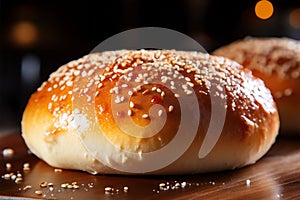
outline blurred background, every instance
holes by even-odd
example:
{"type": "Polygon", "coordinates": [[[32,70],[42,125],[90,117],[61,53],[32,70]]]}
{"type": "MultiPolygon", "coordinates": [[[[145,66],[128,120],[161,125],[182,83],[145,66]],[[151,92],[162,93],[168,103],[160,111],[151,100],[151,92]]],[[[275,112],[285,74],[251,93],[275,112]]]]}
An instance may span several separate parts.
{"type": "Polygon", "coordinates": [[[101,42],[107,38],[122,31],[134,28],[148,26],[164,27],[179,31],[191,37],[200,43],[209,53],[220,46],[248,36],[265,36],[288,37],[300,40],[300,0],[233,0],[229,1],[219,0],[183,0],[177,1],[151,0],[72,1],[63,1],[47,0],[43,1],[25,0],[20,1],[10,0],[0,0],[0,133],[20,129],[21,116],[27,101],[30,96],[48,76],[60,66],[72,60],[79,58],[88,53],[101,42]]]}

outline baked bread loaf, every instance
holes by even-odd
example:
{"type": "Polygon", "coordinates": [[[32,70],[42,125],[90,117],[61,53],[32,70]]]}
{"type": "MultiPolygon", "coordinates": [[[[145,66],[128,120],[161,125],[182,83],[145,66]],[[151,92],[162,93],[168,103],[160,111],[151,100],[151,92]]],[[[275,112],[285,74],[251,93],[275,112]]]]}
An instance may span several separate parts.
{"type": "Polygon", "coordinates": [[[213,55],[224,56],[236,61],[245,67],[251,69],[254,75],[262,79],[270,90],[277,104],[280,118],[280,132],[287,134],[300,134],[300,87],[299,89],[300,81],[300,42],[289,38],[253,38],[249,37],[242,40],[236,41],[228,45],[222,47],[213,52],[213,55]]]}
{"type": "Polygon", "coordinates": [[[228,59],[197,52],[188,52],[172,50],[118,50],[87,55],[60,67],[30,98],[24,112],[22,122],[22,136],[31,151],[50,165],[59,168],[82,170],[95,174],[183,174],[200,173],[238,168],[254,163],[264,155],[274,142],[278,132],[279,120],[276,105],[270,92],[265,86],[262,80],[253,76],[250,70],[245,69],[237,63],[228,59]]]}

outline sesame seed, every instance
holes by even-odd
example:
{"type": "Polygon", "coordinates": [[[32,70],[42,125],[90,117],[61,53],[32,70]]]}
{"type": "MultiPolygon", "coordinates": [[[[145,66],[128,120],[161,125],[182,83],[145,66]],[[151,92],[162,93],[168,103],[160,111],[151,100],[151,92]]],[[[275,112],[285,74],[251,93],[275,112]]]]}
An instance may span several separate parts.
{"type": "Polygon", "coordinates": [[[23,180],[23,178],[19,177],[18,177],[15,179],[15,183],[21,183],[23,180]]]}
{"type": "Polygon", "coordinates": [[[182,84],[182,88],[185,90],[189,89],[188,88],[188,85],[184,84],[183,86],[182,84]]]}
{"type": "Polygon", "coordinates": [[[119,104],[120,103],[124,102],[125,98],[124,96],[116,96],[115,101],[115,103],[119,104]]]}
{"type": "Polygon", "coordinates": [[[23,187],[23,190],[27,190],[32,188],[32,186],[31,185],[27,185],[23,187]]]}
{"type": "Polygon", "coordinates": [[[23,171],[30,171],[30,168],[29,167],[25,167],[24,166],[23,171]]]}
{"type": "Polygon", "coordinates": [[[129,188],[126,186],[124,186],[123,189],[124,192],[128,192],[129,188]]]}
{"type": "Polygon", "coordinates": [[[117,74],[114,74],[112,77],[112,79],[115,79],[117,76],[117,74]]]}
{"type": "Polygon", "coordinates": [[[47,184],[49,187],[53,187],[55,185],[51,182],[47,184]]]}
{"type": "Polygon", "coordinates": [[[3,148],[2,155],[5,157],[12,157],[14,154],[14,150],[10,148],[5,148],[4,150],[3,148]]]}
{"type": "Polygon", "coordinates": [[[201,94],[203,94],[207,95],[207,93],[201,90],[199,90],[200,95],[201,94]]]}
{"type": "Polygon", "coordinates": [[[167,76],[161,76],[161,82],[165,84],[167,82],[168,78],[167,76]]]}
{"type": "Polygon", "coordinates": [[[192,80],[188,77],[185,77],[185,80],[189,82],[192,80]]]}
{"type": "Polygon", "coordinates": [[[14,174],[12,174],[10,177],[11,180],[14,180],[18,177],[14,174]]]}
{"type": "Polygon", "coordinates": [[[46,182],[41,182],[40,185],[41,188],[44,188],[48,186],[48,183],[46,182]]]}
{"type": "Polygon", "coordinates": [[[86,71],[82,71],[81,74],[82,77],[86,77],[87,76],[87,72],[86,71]]]}
{"type": "Polygon", "coordinates": [[[132,110],[128,110],[127,114],[129,115],[127,116],[132,116],[132,110]]]}
{"type": "Polygon", "coordinates": [[[134,89],[136,92],[141,90],[141,88],[142,90],[141,85],[139,85],[134,88],[134,89]]]}
{"type": "Polygon", "coordinates": [[[73,82],[69,80],[69,81],[66,82],[66,85],[69,87],[71,87],[73,83],[73,82]]]}
{"type": "Polygon", "coordinates": [[[179,188],[180,187],[180,183],[176,182],[178,183],[175,183],[174,187],[175,185],[175,188],[179,188]]]}
{"type": "Polygon", "coordinates": [[[185,90],[185,92],[188,96],[189,95],[193,93],[191,90],[185,90]]]}
{"type": "Polygon", "coordinates": [[[129,90],[128,93],[129,96],[132,96],[133,94],[133,92],[129,90]]]}
{"type": "Polygon", "coordinates": [[[35,194],[40,195],[42,195],[42,191],[41,190],[37,190],[36,189],[35,194]]]}
{"type": "Polygon", "coordinates": [[[10,163],[6,163],[6,170],[11,170],[12,166],[12,164],[10,163]]]}
{"type": "Polygon", "coordinates": [[[142,117],[143,118],[145,119],[149,117],[149,115],[147,114],[143,114],[142,117]]]}
{"type": "Polygon", "coordinates": [[[93,84],[94,86],[94,82],[92,81],[91,81],[85,86],[88,88],[92,86],[93,84]]]}
{"type": "Polygon", "coordinates": [[[75,76],[78,76],[80,74],[80,70],[75,70],[74,73],[75,76]]]}
{"type": "Polygon", "coordinates": [[[87,69],[90,68],[91,64],[90,66],[90,63],[86,63],[83,65],[85,66],[83,67],[87,69]]]}
{"type": "Polygon", "coordinates": [[[132,108],[134,108],[135,105],[134,104],[131,100],[129,103],[129,107],[132,108]]]}
{"type": "Polygon", "coordinates": [[[223,91],[223,87],[221,85],[217,85],[217,89],[222,92],[223,91]]]}
{"type": "Polygon", "coordinates": [[[142,94],[144,95],[148,93],[150,91],[147,89],[143,91],[142,94]]]}
{"type": "Polygon", "coordinates": [[[180,95],[176,93],[173,95],[177,98],[181,97],[180,96],[180,95]]]}
{"type": "Polygon", "coordinates": [[[102,114],[105,109],[104,108],[102,105],[98,105],[99,110],[99,114],[102,114]]]}
{"type": "Polygon", "coordinates": [[[8,180],[10,179],[11,175],[9,174],[4,174],[2,177],[3,179],[8,180]]]}
{"type": "MultiPolygon", "coordinates": [[[[77,66],[77,69],[81,70],[83,68],[83,65],[82,64],[80,64],[77,66]]],[[[82,62],[81,62],[82,63],[82,62]]]]}
{"type": "Polygon", "coordinates": [[[96,86],[99,88],[101,88],[103,85],[103,83],[100,83],[96,86]]]}
{"type": "Polygon", "coordinates": [[[104,81],[106,77],[102,75],[100,75],[100,81],[104,81]]]}
{"type": "Polygon", "coordinates": [[[77,185],[73,185],[74,190],[75,189],[79,189],[79,186],[77,185]]]}
{"type": "Polygon", "coordinates": [[[84,88],[83,93],[87,93],[89,90],[88,86],[87,88],[84,88]]]}
{"type": "Polygon", "coordinates": [[[23,166],[23,168],[29,168],[30,166],[30,164],[28,163],[24,163],[23,166]]]}
{"type": "Polygon", "coordinates": [[[289,88],[284,90],[284,95],[286,96],[290,96],[292,93],[292,89],[289,88]]]}
{"type": "Polygon", "coordinates": [[[55,174],[56,173],[58,173],[62,172],[62,169],[54,169],[55,174]]]}
{"type": "Polygon", "coordinates": [[[169,112],[172,112],[174,108],[173,104],[172,106],[171,104],[168,109],[169,112]]]}
{"type": "Polygon", "coordinates": [[[90,76],[94,73],[94,69],[90,69],[92,70],[89,70],[87,75],[90,76]]]}
{"type": "Polygon", "coordinates": [[[51,98],[52,101],[55,102],[58,100],[58,96],[54,94],[53,94],[51,98]]]}
{"type": "Polygon", "coordinates": [[[74,92],[78,92],[79,90],[79,88],[77,87],[73,89],[74,92]]]}
{"type": "Polygon", "coordinates": [[[116,116],[120,117],[124,116],[124,112],[120,111],[117,111],[116,114],[116,116]]]}
{"type": "Polygon", "coordinates": [[[105,189],[103,190],[107,191],[111,191],[113,189],[110,187],[105,187],[105,189]]]}
{"type": "Polygon", "coordinates": [[[191,82],[187,82],[187,83],[190,87],[194,87],[194,84],[191,82]]]}
{"type": "Polygon", "coordinates": [[[62,101],[66,99],[67,95],[63,95],[59,97],[59,101],[62,101]]]}
{"type": "Polygon", "coordinates": [[[158,116],[161,117],[163,113],[163,110],[160,109],[158,112],[158,116]]]}
{"type": "Polygon", "coordinates": [[[246,180],[246,185],[249,187],[251,183],[251,180],[249,179],[246,180]]]}

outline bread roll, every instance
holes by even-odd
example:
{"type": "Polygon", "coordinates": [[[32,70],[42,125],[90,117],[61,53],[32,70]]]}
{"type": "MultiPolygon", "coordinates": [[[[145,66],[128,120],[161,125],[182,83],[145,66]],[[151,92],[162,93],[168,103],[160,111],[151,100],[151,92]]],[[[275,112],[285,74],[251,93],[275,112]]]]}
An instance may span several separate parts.
{"type": "Polygon", "coordinates": [[[299,89],[300,81],[300,42],[292,39],[284,38],[249,38],[251,37],[236,41],[228,45],[221,47],[212,53],[219,56],[224,56],[234,60],[246,67],[252,70],[254,75],[264,80],[266,86],[270,89],[277,104],[280,118],[280,132],[287,134],[300,134],[300,87],[299,89]]]}
{"type": "Polygon", "coordinates": [[[227,59],[197,52],[187,52],[171,50],[121,50],[90,54],[62,66],[30,97],[23,115],[22,124],[22,136],[31,151],[50,165],[59,168],[82,170],[95,174],[183,174],[200,173],[238,168],[254,163],[265,154],[274,142],[278,132],[279,124],[277,109],[270,92],[261,80],[251,75],[251,71],[245,69],[237,63],[227,59]]]}

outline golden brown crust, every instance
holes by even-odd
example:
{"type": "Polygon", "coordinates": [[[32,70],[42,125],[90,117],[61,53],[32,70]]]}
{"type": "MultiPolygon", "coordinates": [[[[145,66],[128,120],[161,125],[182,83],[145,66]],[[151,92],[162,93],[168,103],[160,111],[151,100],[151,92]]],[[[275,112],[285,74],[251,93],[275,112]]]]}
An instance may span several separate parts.
{"type": "MultiPolygon", "coordinates": [[[[63,66],[53,73],[47,81],[32,95],[24,112],[22,124],[23,136],[31,151],[54,167],[77,169],[98,173],[125,173],[110,168],[101,163],[83,144],[80,137],[81,133],[88,137],[95,137],[83,129],[84,123],[80,124],[74,118],[77,112],[76,101],[79,95],[84,96],[86,101],[82,105],[81,116],[88,116],[85,120],[92,115],[88,110],[88,102],[94,103],[93,110],[101,130],[109,142],[123,151],[139,153],[141,161],[144,154],[168,146],[177,133],[181,120],[180,98],[196,94],[197,104],[192,106],[200,109],[200,119],[197,134],[191,145],[181,157],[169,166],[149,173],[158,174],[196,173],[236,168],[253,163],[265,154],[275,140],[279,124],[276,106],[270,93],[261,80],[252,76],[251,72],[242,68],[239,64],[224,58],[196,52],[183,52],[172,50],[144,51],[146,50],[132,51],[124,50],[91,54],[63,66]],[[114,117],[114,107],[119,105],[126,101],[126,110],[115,113],[121,120],[127,116],[136,124],[140,126],[147,126],[151,122],[149,110],[154,104],[161,104],[165,110],[167,115],[166,122],[161,130],[153,136],[147,137],[135,137],[138,133],[127,134],[119,126],[114,117]],[[214,104],[213,98],[224,100],[226,104],[226,120],[220,137],[214,148],[206,157],[199,159],[198,154],[210,122],[211,108],[214,104]],[[172,92],[172,86],[182,80],[178,94],[172,92]],[[130,93],[130,100],[125,94],[130,93]],[[216,90],[212,88],[216,83],[216,90]]],[[[158,110],[156,119],[164,115],[158,110]]]]}
{"type": "Polygon", "coordinates": [[[288,133],[297,133],[300,129],[300,124],[298,120],[300,116],[300,90],[299,86],[300,82],[300,42],[289,38],[253,38],[249,37],[242,40],[236,41],[228,45],[222,47],[213,52],[213,55],[224,56],[236,61],[246,67],[252,70],[254,75],[262,79],[271,91],[274,97],[278,107],[281,119],[281,132],[288,133]]]}

